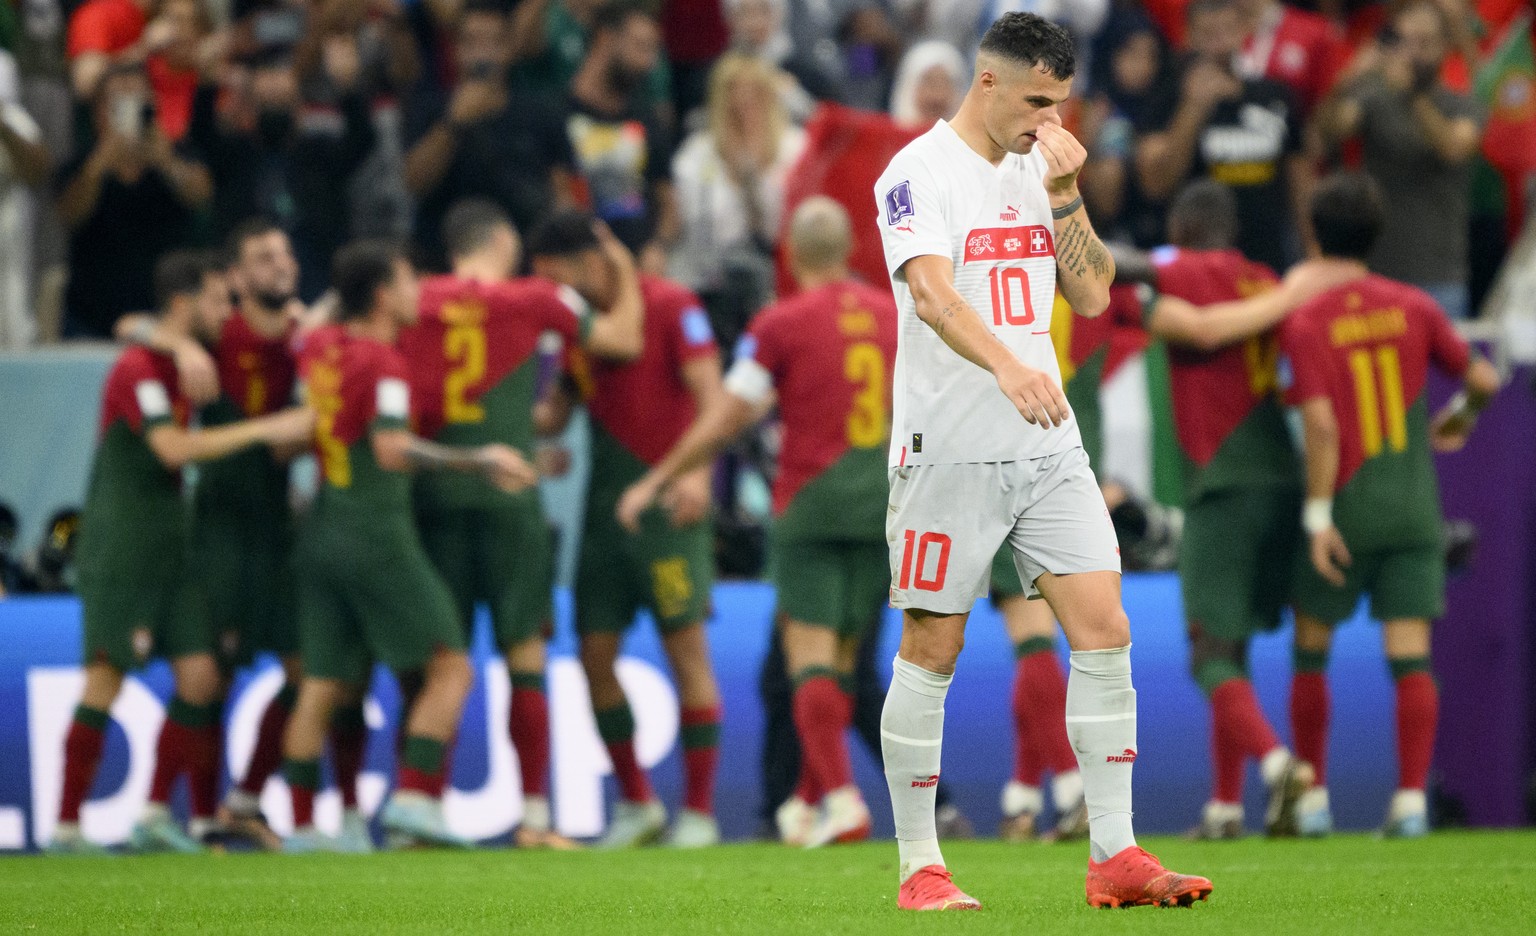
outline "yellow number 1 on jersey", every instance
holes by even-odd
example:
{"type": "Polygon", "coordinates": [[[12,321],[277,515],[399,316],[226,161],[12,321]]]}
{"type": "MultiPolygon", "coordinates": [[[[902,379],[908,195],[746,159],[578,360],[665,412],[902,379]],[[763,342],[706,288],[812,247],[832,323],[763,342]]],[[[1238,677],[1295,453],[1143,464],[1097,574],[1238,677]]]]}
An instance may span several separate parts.
{"type": "Polygon", "coordinates": [[[888,414],[885,359],[879,347],[869,341],[850,344],[845,354],[844,369],[845,378],[858,388],[847,421],[847,437],[850,446],[856,449],[868,449],[882,444],[887,437],[889,418],[888,414]]]}
{"type": "Polygon", "coordinates": [[[1358,349],[1349,354],[1349,363],[1354,383],[1364,454],[1367,458],[1380,454],[1383,448],[1383,421],[1386,441],[1392,451],[1401,452],[1407,448],[1406,416],[1399,354],[1394,346],[1382,346],[1375,349],[1374,360],[1370,349],[1358,349]]]}
{"type": "Polygon", "coordinates": [[[487,341],[484,329],[476,324],[454,324],[446,330],[444,338],[444,354],[448,361],[456,365],[446,376],[444,388],[444,418],[448,424],[480,423],[485,419],[485,413],[482,405],[467,398],[468,392],[484,378],[487,365],[487,341]]]}

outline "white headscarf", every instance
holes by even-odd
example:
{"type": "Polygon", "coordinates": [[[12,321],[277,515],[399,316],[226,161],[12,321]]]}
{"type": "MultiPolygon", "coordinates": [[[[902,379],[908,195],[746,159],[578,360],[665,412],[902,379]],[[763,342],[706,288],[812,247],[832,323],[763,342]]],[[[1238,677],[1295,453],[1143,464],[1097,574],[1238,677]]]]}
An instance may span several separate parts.
{"type": "Polygon", "coordinates": [[[915,45],[903,56],[895,79],[891,96],[890,113],[894,120],[903,125],[913,125],[920,121],[916,100],[918,86],[923,76],[934,67],[941,67],[949,74],[958,92],[964,90],[966,69],[965,64],[959,51],[950,43],[939,40],[930,40],[915,45]]]}

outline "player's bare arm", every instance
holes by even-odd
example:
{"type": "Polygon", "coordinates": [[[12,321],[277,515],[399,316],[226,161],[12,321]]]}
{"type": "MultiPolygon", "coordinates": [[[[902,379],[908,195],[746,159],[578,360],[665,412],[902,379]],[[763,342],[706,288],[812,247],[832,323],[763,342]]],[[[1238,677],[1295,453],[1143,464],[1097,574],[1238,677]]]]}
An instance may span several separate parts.
{"type": "MultiPolygon", "coordinates": [[[[661,492],[660,501],[666,511],[673,526],[681,528],[703,521],[708,512],[712,498],[710,465],[706,463],[678,476],[661,492]]],[[[720,363],[717,356],[710,355],[690,360],[682,366],[683,381],[695,402],[697,412],[705,413],[718,406],[720,398],[724,395],[720,363]]]]}
{"type": "Polygon", "coordinates": [[[1358,268],[1320,259],[1305,262],[1292,268],[1278,288],[1245,299],[1199,306],[1173,296],[1159,296],[1148,320],[1148,327],[1153,335],[1174,344],[1202,351],[1214,351],[1265,333],[1281,323],[1290,312],[1320,294],[1358,276],[1358,268]]]}
{"type": "Polygon", "coordinates": [[[969,361],[993,374],[1000,388],[1030,424],[1058,427],[1070,416],[1065,394],[1048,375],[1025,365],[995,337],[976,310],[958,293],[953,284],[953,264],[949,257],[925,255],[910,259],[901,267],[913,295],[917,316],[938,334],[950,348],[969,361]]]}
{"type": "Polygon", "coordinates": [[[757,405],[728,391],[718,395],[714,404],[702,411],[676,445],[638,481],[625,491],[618,504],[617,517],[621,525],[632,532],[638,532],[640,516],[675,479],[709,464],[720,452],[749,427],[760,421],[772,409],[772,398],[757,405]]]}
{"type": "Polygon", "coordinates": [[[374,431],[371,438],[373,451],[380,466],[389,471],[423,470],[428,471],[452,470],[479,476],[502,490],[516,492],[535,485],[538,479],[537,471],[517,450],[499,443],[475,447],[447,446],[425,440],[404,429],[374,431]]]}
{"type": "Polygon", "coordinates": [[[611,265],[618,282],[615,303],[594,319],[584,345],[592,353],[612,360],[627,361],[639,358],[643,348],[644,306],[635,258],[604,223],[596,222],[594,226],[605,260],[611,265]]]}
{"type": "Polygon", "coordinates": [[[1302,418],[1306,481],[1306,498],[1303,515],[1303,525],[1310,540],[1310,558],[1319,575],[1336,586],[1342,586],[1345,580],[1343,570],[1352,563],[1349,551],[1333,521],[1332,507],[1339,466],[1339,427],[1328,397],[1316,397],[1304,401],[1300,408],[1302,418]]]}
{"type": "Polygon", "coordinates": [[[220,389],[216,364],[208,350],[194,337],[161,327],[157,317],[147,313],[131,313],[121,317],[114,326],[114,337],[121,341],[160,351],[173,357],[177,369],[179,386],[190,402],[200,407],[218,398],[220,389]]]}
{"type": "Polygon", "coordinates": [[[1464,447],[1480,413],[1500,388],[1502,381],[1497,368],[1483,357],[1474,357],[1463,378],[1462,390],[1452,398],[1436,416],[1431,431],[1431,443],[1436,452],[1458,452],[1464,447]]]}
{"type": "Polygon", "coordinates": [[[1092,317],[1100,314],[1109,306],[1109,288],[1115,277],[1115,259],[1094,231],[1076,182],[1087,159],[1087,151],[1075,137],[1058,123],[1047,121],[1038,127],[1036,143],[1048,164],[1044,181],[1053,216],[1059,289],[1077,314],[1092,317]]]}
{"type": "Polygon", "coordinates": [[[157,459],[169,469],[178,469],[188,464],[216,460],[256,445],[284,446],[308,439],[313,430],[315,413],[307,407],[291,407],[280,412],[223,426],[199,429],[187,429],[174,424],[159,425],[150,430],[146,438],[157,459]]]}

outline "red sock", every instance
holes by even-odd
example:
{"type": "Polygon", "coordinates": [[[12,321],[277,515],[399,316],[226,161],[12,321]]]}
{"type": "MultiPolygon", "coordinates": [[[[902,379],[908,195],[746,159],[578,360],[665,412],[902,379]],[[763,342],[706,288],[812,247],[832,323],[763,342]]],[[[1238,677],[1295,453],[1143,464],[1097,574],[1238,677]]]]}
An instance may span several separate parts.
{"type": "Polygon", "coordinates": [[[547,695],[543,688],[513,685],[509,719],[509,733],[513,747],[517,752],[523,795],[547,797],[550,756],[549,711],[547,695]]]}
{"type": "Polygon", "coordinates": [[[334,779],[342,798],[344,810],[358,809],[357,782],[365,755],[367,739],[366,724],[333,724],[330,735],[332,766],[334,779]]]}
{"type": "Polygon", "coordinates": [[[1025,785],[1038,788],[1043,781],[1044,767],[1042,756],[1036,745],[1035,733],[1031,729],[1031,698],[1027,688],[1026,657],[1017,660],[1012,697],[1012,710],[1015,738],[1015,761],[1012,780],[1025,785]]]}
{"type": "Polygon", "coordinates": [[[219,783],[221,778],[222,732],[219,720],[212,724],[195,730],[193,737],[194,745],[188,756],[188,775],[190,806],[190,813],[193,818],[211,818],[215,815],[219,802],[219,783]]]}
{"type": "Polygon", "coordinates": [[[97,773],[105,741],[105,730],[108,717],[106,712],[82,708],[78,709],[69,729],[65,743],[64,777],[59,822],[79,823],[81,809],[97,773]]]}
{"type": "Polygon", "coordinates": [[[290,786],[293,824],[296,829],[309,827],[313,826],[314,802],[316,791],[309,788],[298,786],[290,786]]]}
{"type": "Polygon", "coordinates": [[[197,746],[196,730],[188,727],[169,714],[164,720],[157,744],[155,768],[153,773],[149,796],[150,803],[168,805],[175,782],[188,765],[191,751],[197,746]]]}
{"type": "Polygon", "coordinates": [[[1425,788],[1432,757],[1438,713],[1438,690],[1433,678],[1427,671],[1414,671],[1406,674],[1396,681],[1396,723],[1399,765],[1399,789],[1421,790],[1425,788]]]}
{"type": "Polygon", "coordinates": [[[817,791],[818,799],[827,792],[841,788],[851,783],[851,766],[845,732],[851,712],[847,697],[832,675],[823,674],[804,679],[795,690],[793,698],[793,715],[801,751],[801,784],[817,791]]]}
{"type": "Polygon", "coordinates": [[[1291,690],[1290,709],[1292,729],[1297,756],[1312,765],[1315,770],[1317,785],[1326,784],[1327,745],[1330,714],[1330,692],[1326,673],[1313,671],[1299,671],[1294,674],[1291,690]]]}
{"type": "Polygon", "coordinates": [[[1224,803],[1241,803],[1245,759],[1250,758],[1258,759],[1279,745],[1278,738],[1264,716],[1248,679],[1234,678],[1221,683],[1211,694],[1216,789],[1214,799],[1224,803]]]}
{"type": "Polygon", "coordinates": [[[238,789],[252,796],[260,796],[267,781],[280,767],[283,759],[283,737],[291,711],[291,704],[287,693],[280,691],[269,703],[259,724],[256,744],[238,789]]]}
{"type": "Polygon", "coordinates": [[[647,775],[639,763],[632,737],[621,741],[610,742],[606,746],[612,764],[615,777],[624,800],[633,803],[643,803],[652,801],[655,797],[647,775]]]}
{"type": "Polygon", "coordinates": [[[718,762],[721,715],[721,707],[717,704],[709,707],[685,708],[680,713],[680,731],[684,752],[685,797],[684,804],[687,809],[707,814],[713,814],[713,801],[718,762]]]}
{"type": "MultiPolygon", "coordinates": [[[[1078,770],[1077,757],[1065,729],[1066,680],[1053,648],[1028,654],[1020,659],[1015,683],[1014,710],[1016,727],[1031,736],[1030,748],[1042,764],[1058,775],[1078,770]]],[[[1039,786],[1039,772],[1035,782],[1027,785],[1039,786]]]]}

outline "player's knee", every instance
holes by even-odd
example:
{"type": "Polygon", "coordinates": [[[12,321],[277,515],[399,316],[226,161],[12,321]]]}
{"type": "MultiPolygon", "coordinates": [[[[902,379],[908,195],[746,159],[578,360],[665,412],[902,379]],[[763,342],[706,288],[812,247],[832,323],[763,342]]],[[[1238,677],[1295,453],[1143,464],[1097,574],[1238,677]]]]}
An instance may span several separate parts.
{"type": "Polygon", "coordinates": [[[206,706],[216,701],[219,697],[221,681],[217,666],[211,657],[199,656],[176,661],[174,668],[176,695],[186,703],[196,706],[206,706]]]}
{"type": "Polygon", "coordinates": [[[87,667],[85,675],[85,683],[80,702],[86,707],[102,711],[109,710],[120,691],[124,674],[114,666],[104,663],[96,663],[87,667]]]}
{"type": "Polygon", "coordinates": [[[1211,635],[1196,627],[1191,634],[1191,671],[1196,681],[1207,694],[1214,691],[1216,687],[1232,678],[1246,678],[1246,649],[1244,643],[1211,635]]]}
{"type": "Polygon", "coordinates": [[[440,691],[457,695],[463,695],[468,693],[473,683],[474,673],[468,655],[461,651],[440,651],[431,662],[428,677],[430,683],[440,691]]]}

